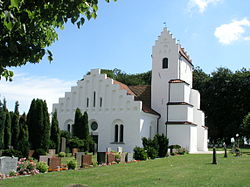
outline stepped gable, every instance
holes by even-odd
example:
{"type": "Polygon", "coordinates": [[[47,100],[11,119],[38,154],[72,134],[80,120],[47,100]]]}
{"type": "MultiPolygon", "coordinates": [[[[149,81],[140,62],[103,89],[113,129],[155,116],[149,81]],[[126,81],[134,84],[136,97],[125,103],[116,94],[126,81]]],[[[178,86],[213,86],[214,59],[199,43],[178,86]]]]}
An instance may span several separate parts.
{"type": "Polygon", "coordinates": [[[129,86],[130,90],[132,90],[132,91],[135,95],[135,100],[138,101],[142,101],[142,109],[145,113],[149,113],[160,116],[160,114],[155,111],[151,108],[151,86],[149,85],[140,85],[136,86],[129,86]]]}
{"type": "Polygon", "coordinates": [[[183,56],[193,67],[192,61],[187,53],[184,48],[180,47],[179,48],[179,52],[181,56],[183,56]]]}

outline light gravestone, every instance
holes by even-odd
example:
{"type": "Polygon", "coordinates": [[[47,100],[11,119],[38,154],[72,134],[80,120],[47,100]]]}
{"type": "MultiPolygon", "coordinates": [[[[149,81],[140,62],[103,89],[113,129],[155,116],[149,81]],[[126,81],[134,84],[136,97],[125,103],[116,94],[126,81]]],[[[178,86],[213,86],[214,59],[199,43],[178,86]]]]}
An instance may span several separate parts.
{"type": "Polygon", "coordinates": [[[82,156],[86,154],[83,152],[77,152],[75,155],[75,157],[77,161],[77,166],[82,167],[83,166],[82,163],[82,156]]]}
{"type": "Polygon", "coordinates": [[[42,162],[40,161],[47,163],[48,165],[48,161],[50,157],[51,158],[53,157],[50,155],[46,156],[48,155],[40,155],[39,158],[39,162],[42,162]]]}
{"type": "Polygon", "coordinates": [[[62,137],[61,140],[61,152],[66,152],[66,138],[62,137]]]}
{"type": "Polygon", "coordinates": [[[18,158],[16,157],[7,157],[3,156],[5,157],[0,157],[0,173],[5,174],[9,174],[9,172],[14,171],[16,171],[17,167],[18,158]]]}
{"type": "Polygon", "coordinates": [[[133,161],[133,153],[127,153],[126,158],[126,162],[130,162],[133,161]]]}
{"type": "Polygon", "coordinates": [[[49,154],[50,156],[54,156],[56,154],[56,150],[54,149],[49,149],[49,154]]]}
{"type": "Polygon", "coordinates": [[[125,163],[126,161],[126,153],[121,153],[121,157],[120,161],[121,163],[125,163]]]}
{"type": "Polygon", "coordinates": [[[109,147],[107,148],[106,149],[107,154],[108,153],[111,152],[111,148],[109,147]]]}

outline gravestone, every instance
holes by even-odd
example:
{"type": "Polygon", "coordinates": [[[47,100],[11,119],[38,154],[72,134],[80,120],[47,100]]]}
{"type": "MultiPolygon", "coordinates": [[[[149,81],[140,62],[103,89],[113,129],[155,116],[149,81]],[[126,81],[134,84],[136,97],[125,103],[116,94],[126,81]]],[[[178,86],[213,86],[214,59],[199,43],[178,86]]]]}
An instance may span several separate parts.
{"type": "Polygon", "coordinates": [[[18,158],[16,157],[8,157],[2,156],[4,157],[0,157],[0,173],[5,174],[9,174],[10,171],[16,171],[17,167],[18,158]]]}
{"type": "Polygon", "coordinates": [[[108,147],[107,149],[106,147],[106,152],[108,152],[108,153],[112,151],[110,147],[108,147]]]}
{"type": "Polygon", "coordinates": [[[123,152],[123,148],[121,147],[117,147],[117,151],[118,153],[122,153],[123,152]]]}
{"type": "Polygon", "coordinates": [[[61,158],[57,157],[51,157],[53,158],[49,158],[48,161],[49,169],[55,170],[56,169],[60,169],[61,165],[61,158]]]}
{"type": "Polygon", "coordinates": [[[28,157],[32,157],[35,151],[36,150],[29,150],[28,157]]]}
{"type": "Polygon", "coordinates": [[[133,161],[133,153],[127,153],[126,158],[126,162],[130,162],[133,161]]]}
{"type": "Polygon", "coordinates": [[[106,152],[97,152],[97,160],[98,164],[105,164],[107,161],[107,156],[106,152]]]}
{"type": "Polygon", "coordinates": [[[77,166],[82,167],[83,166],[82,163],[82,156],[86,153],[82,152],[77,152],[75,155],[75,157],[77,161],[77,166]]]}
{"type": "Polygon", "coordinates": [[[53,157],[50,155],[40,155],[39,158],[39,162],[42,162],[40,161],[47,163],[48,165],[48,159],[53,157]]]}
{"type": "Polygon", "coordinates": [[[75,156],[78,151],[78,148],[72,148],[72,156],[75,156]]]}
{"type": "Polygon", "coordinates": [[[107,156],[107,164],[114,162],[115,162],[115,155],[112,153],[108,153],[107,156]]]}
{"type": "Polygon", "coordinates": [[[66,152],[66,138],[62,137],[61,140],[61,152],[66,152]]]}
{"type": "Polygon", "coordinates": [[[93,164],[92,161],[92,155],[83,155],[82,158],[82,166],[88,166],[93,164]]]}
{"type": "Polygon", "coordinates": [[[49,149],[49,155],[54,156],[56,154],[56,150],[54,149],[49,149]]]}
{"type": "Polygon", "coordinates": [[[121,153],[121,156],[120,163],[125,163],[126,161],[126,153],[121,153]]]}

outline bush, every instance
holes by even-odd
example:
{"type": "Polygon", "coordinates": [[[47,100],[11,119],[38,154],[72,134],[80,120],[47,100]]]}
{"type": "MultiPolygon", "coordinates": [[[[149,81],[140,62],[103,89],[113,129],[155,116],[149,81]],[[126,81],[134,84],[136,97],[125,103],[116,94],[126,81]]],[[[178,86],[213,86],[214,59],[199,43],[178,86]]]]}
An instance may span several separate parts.
{"type": "Polygon", "coordinates": [[[183,155],[188,152],[187,151],[185,148],[180,148],[178,149],[177,149],[176,153],[182,155],[183,155]]]}
{"type": "Polygon", "coordinates": [[[44,149],[40,148],[38,149],[36,149],[33,155],[34,158],[38,159],[40,155],[46,155],[47,153],[44,149]]]}
{"type": "Polygon", "coordinates": [[[21,151],[20,151],[13,149],[7,149],[2,151],[2,156],[8,156],[12,157],[12,156],[20,158],[22,157],[22,155],[21,151]]]}
{"type": "Polygon", "coordinates": [[[115,161],[118,163],[120,163],[121,159],[121,155],[119,153],[115,153],[115,161]]]}
{"type": "Polygon", "coordinates": [[[154,159],[158,157],[158,152],[155,148],[151,147],[149,147],[145,150],[147,150],[147,154],[149,158],[154,159]]]}
{"type": "Polygon", "coordinates": [[[16,176],[17,175],[16,171],[10,171],[9,174],[9,176],[16,176]]]}
{"type": "Polygon", "coordinates": [[[68,169],[73,169],[74,170],[77,166],[77,161],[74,159],[71,160],[67,162],[68,169]]]}
{"type": "Polygon", "coordinates": [[[37,170],[39,170],[40,173],[44,173],[47,172],[49,167],[46,162],[38,162],[36,166],[37,170]]]}
{"type": "Polygon", "coordinates": [[[76,137],[74,137],[70,139],[69,138],[68,145],[70,148],[70,149],[75,148],[80,148],[80,149],[84,148],[84,141],[76,137]]]}
{"type": "Polygon", "coordinates": [[[136,147],[134,149],[134,156],[135,160],[146,160],[147,158],[147,153],[144,148],[136,147]]]}
{"type": "Polygon", "coordinates": [[[66,155],[66,153],[64,152],[60,152],[58,155],[58,157],[65,157],[66,155]]]}
{"type": "Polygon", "coordinates": [[[162,135],[156,134],[154,138],[154,141],[156,141],[158,145],[158,156],[161,157],[166,157],[167,155],[169,141],[167,137],[163,134],[162,135]]]}

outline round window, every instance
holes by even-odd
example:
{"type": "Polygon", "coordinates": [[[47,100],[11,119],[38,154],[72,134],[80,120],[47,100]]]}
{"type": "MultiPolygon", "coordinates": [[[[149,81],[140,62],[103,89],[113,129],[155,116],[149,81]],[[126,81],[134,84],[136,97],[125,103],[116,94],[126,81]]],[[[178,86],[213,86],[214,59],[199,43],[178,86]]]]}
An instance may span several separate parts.
{"type": "Polygon", "coordinates": [[[95,122],[92,122],[91,127],[91,128],[93,131],[97,130],[98,126],[99,125],[95,122]]]}

